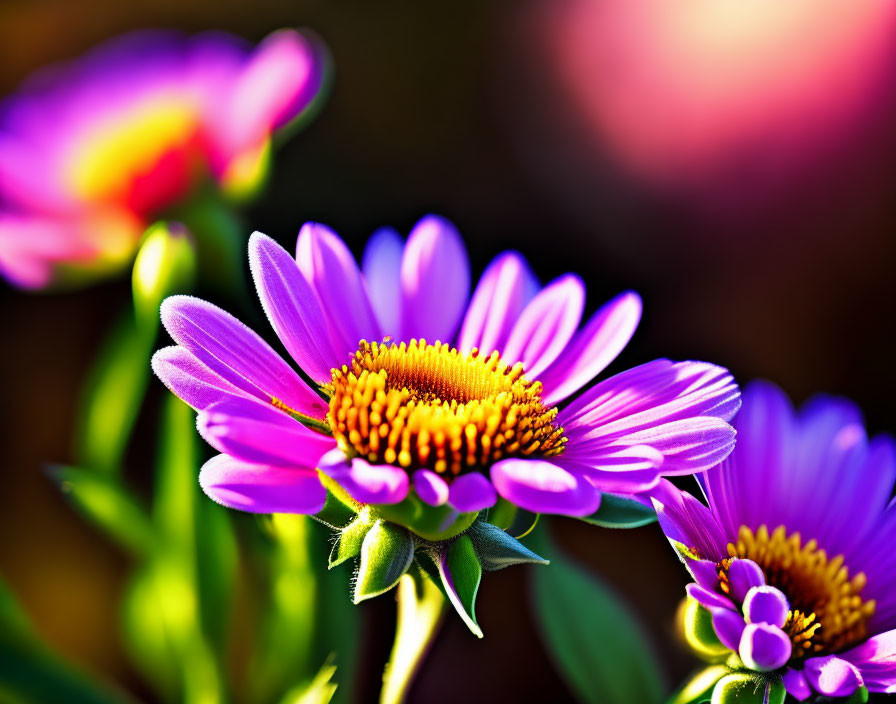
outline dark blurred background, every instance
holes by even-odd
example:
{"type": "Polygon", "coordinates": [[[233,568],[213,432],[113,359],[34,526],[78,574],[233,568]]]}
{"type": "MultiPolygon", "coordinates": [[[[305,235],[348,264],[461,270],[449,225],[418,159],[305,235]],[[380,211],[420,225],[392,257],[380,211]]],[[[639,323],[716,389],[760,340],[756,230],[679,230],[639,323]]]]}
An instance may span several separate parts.
{"type": "MultiPolygon", "coordinates": [[[[761,376],[777,382],[798,402],[819,391],[851,396],[864,408],[872,431],[896,429],[891,363],[896,330],[896,224],[893,74],[882,72],[856,117],[794,158],[779,146],[788,137],[753,132],[745,152],[682,175],[682,184],[628,162],[580,99],[589,72],[567,70],[578,38],[563,35],[563,16],[582,2],[469,1],[446,3],[281,0],[223,1],[3,0],[0,4],[0,94],[10,92],[29,72],[48,62],[74,57],[106,37],[138,27],[229,30],[255,41],[280,26],[310,27],[326,41],[334,60],[333,92],[316,121],[278,152],[269,190],[252,208],[249,228],[265,231],[290,248],[301,223],[317,219],[335,228],[359,255],[367,235],[384,223],[406,232],[419,216],[434,211],[453,220],[466,238],[475,275],[502,249],[517,248],[531,260],[543,280],[575,269],[588,283],[589,310],[621,290],[634,287],[644,298],[646,315],[634,339],[609,373],[661,356],[709,360],[728,366],[742,383],[761,376]],[[780,161],[756,165],[749,155],[775,148],[780,161]]],[[[122,653],[116,626],[118,596],[128,565],[114,547],[78,518],[41,471],[46,461],[69,462],[79,388],[103,333],[130,294],[126,278],[72,294],[26,295],[4,286],[0,294],[6,332],[0,354],[3,377],[3,488],[0,492],[0,568],[47,639],[76,662],[146,693],[122,653]]],[[[479,642],[451,615],[413,690],[412,701],[559,701],[566,690],[552,671],[527,615],[527,569],[516,568],[488,575],[477,607],[486,638],[479,642]]],[[[567,519],[552,523],[561,545],[623,592],[653,637],[673,683],[695,665],[674,638],[673,618],[686,576],[656,526],[625,532],[601,530],[567,519]]],[[[360,607],[365,619],[360,692],[376,692],[392,634],[394,601],[382,597],[360,607]]],[[[148,423],[134,444],[128,468],[135,484],[148,486],[154,429],[148,423]]],[[[623,75],[628,67],[611,63],[594,81],[623,75]]],[[[157,404],[164,389],[155,382],[147,404],[157,404]]],[[[664,129],[663,99],[652,118],[664,129]]],[[[677,122],[670,120],[667,137],[674,142],[677,122]]],[[[807,130],[819,112],[804,115],[807,130]]],[[[795,61],[801,44],[789,43],[795,61]]]]}

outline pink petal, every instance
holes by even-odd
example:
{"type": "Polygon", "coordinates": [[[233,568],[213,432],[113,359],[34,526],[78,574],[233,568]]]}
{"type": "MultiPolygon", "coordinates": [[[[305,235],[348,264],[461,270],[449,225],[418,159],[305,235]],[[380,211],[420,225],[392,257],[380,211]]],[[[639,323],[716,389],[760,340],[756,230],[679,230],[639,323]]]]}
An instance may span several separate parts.
{"type": "Polygon", "coordinates": [[[509,363],[522,362],[527,378],[536,379],[563,351],[579,324],[583,311],[585,299],[584,285],[579,277],[570,274],[559,278],[547,286],[530,301],[517,320],[504,347],[502,359],[509,363]]]}
{"type": "Polygon", "coordinates": [[[319,481],[316,472],[245,463],[225,455],[218,455],[207,462],[200,471],[199,482],[206,494],[215,501],[229,508],[256,513],[288,513],[313,514],[322,510],[326,497],[326,491],[319,481]]]}
{"type": "Polygon", "coordinates": [[[449,503],[460,512],[468,512],[479,511],[494,505],[497,500],[495,489],[485,476],[474,471],[457,477],[451,483],[449,489],[449,503]]]}
{"type": "Polygon", "coordinates": [[[401,266],[404,244],[397,232],[390,228],[381,228],[374,233],[367,243],[362,260],[362,269],[371,303],[384,335],[400,341],[404,339],[401,329],[401,266]]]}
{"type": "Polygon", "coordinates": [[[162,322],[173,339],[192,353],[200,362],[235,386],[267,403],[276,398],[295,410],[312,417],[322,418],[328,410],[327,405],[263,339],[231,315],[207,302],[188,296],[174,296],[165,300],[161,307],[162,322]]]}
{"type": "Polygon", "coordinates": [[[286,467],[315,468],[320,458],[335,446],[333,438],[309,429],[282,411],[249,398],[232,397],[211,406],[199,414],[197,428],[204,439],[221,452],[250,463],[267,464],[286,467]]]}
{"type": "Polygon", "coordinates": [[[296,262],[280,245],[266,235],[256,232],[251,237],[249,243],[250,267],[261,302],[272,326],[286,348],[303,370],[316,382],[325,383],[331,379],[331,369],[345,363],[354,348],[337,347],[329,332],[327,312],[323,310],[315,291],[302,275],[296,262]]]}
{"type": "Polygon", "coordinates": [[[402,307],[402,338],[424,339],[431,343],[437,341],[450,342],[460,322],[469,296],[470,284],[469,263],[463,241],[454,226],[443,218],[431,215],[422,219],[413,229],[405,247],[401,265],[402,307]]]}
{"type": "Polygon", "coordinates": [[[327,454],[318,464],[319,468],[335,480],[358,502],[368,504],[398,504],[406,498],[409,487],[409,479],[405,470],[391,465],[373,465],[357,457],[348,462],[341,450],[336,449],[327,454]]]}
{"type": "Polygon", "coordinates": [[[583,477],[550,462],[542,460],[506,459],[493,464],[490,473],[492,483],[499,494],[509,501],[527,510],[537,513],[553,513],[575,516],[590,515],[596,511],[600,502],[600,492],[583,477]]]}
{"type": "Polygon", "coordinates": [[[501,352],[514,325],[536,289],[538,284],[525,259],[516,252],[504,252],[491,262],[480,279],[467,310],[459,337],[458,348],[465,353],[476,347],[485,356],[495,350],[501,352]]]}
{"type": "Polygon", "coordinates": [[[416,470],[413,476],[413,480],[415,491],[421,499],[428,504],[434,506],[440,506],[445,504],[449,498],[449,485],[436,473],[427,469],[416,470]]]}
{"type": "Polygon", "coordinates": [[[151,361],[152,369],[170,391],[195,409],[202,410],[215,403],[232,396],[245,396],[244,392],[233,385],[201,363],[197,358],[184,347],[174,346],[161,349],[154,354],[151,361]]]}
{"type": "Polygon", "coordinates": [[[381,337],[378,325],[359,269],[351,253],[339,237],[331,230],[323,225],[308,223],[301,228],[298,239],[296,259],[299,269],[307,281],[316,291],[331,327],[332,336],[340,341],[339,349],[356,350],[360,340],[377,340],[381,337]]]}
{"type": "Polygon", "coordinates": [[[545,389],[543,397],[547,404],[556,404],[586,385],[615,359],[632,337],[641,318],[642,306],[640,297],[634,291],[621,294],[601,307],[575,336],[557,360],[538,377],[545,389]]]}

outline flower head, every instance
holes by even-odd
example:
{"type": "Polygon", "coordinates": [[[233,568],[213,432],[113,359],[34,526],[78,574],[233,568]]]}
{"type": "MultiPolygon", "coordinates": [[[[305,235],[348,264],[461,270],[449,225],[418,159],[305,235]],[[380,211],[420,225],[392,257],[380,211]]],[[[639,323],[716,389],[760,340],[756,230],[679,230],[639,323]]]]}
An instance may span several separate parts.
{"type": "Polygon", "coordinates": [[[456,524],[468,527],[476,513],[494,505],[499,497],[530,511],[585,516],[597,511],[602,491],[632,493],[655,487],[661,475],[694,473],[718,463],[732,449],[734,433],[728,422],[739,406],[739,390],[726,370],[704,363],[657,360],[605,380],[568,404],[563,403],[609,364],[628,342],[639,320],[642,305],[636,293],[625,293],[601,307],[580,330],[585,298],[582,280],[567,274],[541,288],[525,260],[513,251],[498,256],[487,268],[470,299],[470,268],[461,238],[450,222],[430,215],[419,222],[405,244],[393,230],[381,230],[369,241],[360,270],[345,244],[328,228],[312,223],[301,228],[295,259],[270,238],[256,232],[250,240],[250,266],[264,310],[285,348],[309,379],[311,386],[260,337],[225,312],[193,297],[173,297],[162,305],[162,320],[178,346],[158,351],[152,363],[157,374],[171,390],[199,411],[198,430],[221,454],[203,467],[199,481],[211,498],[233,508],[263,513],[320,511],[327,495],[316,470],[357,503],[388,506],[412,528],[426,507],[441,509],[442,523],[427,529],[427,538],[437,539],[458,516],[472,516],[456,524]],[[409,500],[421,510],[401,513],[409,500]]]}
{"type": "Polygon", "coordinates": [[[709,506],[663,482],[655,492],[660,524],[696,580],[688,588],[689,597],[708,610],[717,641],[740,658],[735,667],[763,673],[801,701],[814,693],[831,697],[849,697],[860,685],[877,692],[896,692],[896,559],[891,548],[896,534],[896,505],[890,499],[896,475],[896,445],[888,435],[868,440],[858,409],[847,401],[819,396],[797,413],[782,392],[768,383],[756,382],[745,391],[743,408],[734,423],[739,432],[737,448],[721,466],[697,476],[709,506]]]}
{"type": "Polygon", "coordinates": [[[143,32],[118,37],[72,63],[46,69],[26,82],[17,94],[0,103],[0,271],[16,285],[39,289],[63,276],[115,269],[131,257],[145,227],[165,210],[189,197],[205,181],[234,194],[245,192],[263,175],[271,134],[303,112],[319,92],[322,77],[321,58],[312,41],[293,31],[278,31],[254,49],[225,34],[205,34],[191,38],[168,32],[143,32]]]}

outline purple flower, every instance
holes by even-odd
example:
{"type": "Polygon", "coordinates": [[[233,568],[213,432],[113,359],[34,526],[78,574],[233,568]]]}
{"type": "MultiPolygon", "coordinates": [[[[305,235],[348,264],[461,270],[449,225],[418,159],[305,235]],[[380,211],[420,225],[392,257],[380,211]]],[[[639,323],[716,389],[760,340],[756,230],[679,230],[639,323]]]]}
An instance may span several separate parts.
{"type": "Polygon", "coordinates": [[[849,696],[862,684],[871,692],[896,692],[896,501],[890,500],[896,475],[896,445],[889,435],[868,440],[858,408],[844,400],[818,396],[797,413],[781,390],[765,382],[754,382],[745,390],[743,408],[734,423],[739,435],[736,449],[720,466],[697,476],[709,507],[664,481],[653,492],[661,526],[695,579],[687,593],[711,613],[714,630],[722,644],[739,655],[747,669],[780,675],[788,692],[801,701],[814,693],[834,697],[849,696]]]}
{"type": "Polygon", "coordinates": [[[430,215],[416,225],[405,244],[393,230],[380,230],[369,241],[360,270],[345,244],[327,227],[308,223],[300,231],[295,259],[265,234],[255,233],[249,242],[250,266],[264,310],[281,341],[311,385],[255,333],[214,305],[189,297],[170,297],[162,306],[162,321],[178,345],[157,352],[152,364],[158,376],[176,394],[199,411],[198,432],[222,454],[204,466],[199,480],[207,494],[222,504],[245,511],[315,513],[326,497],[315,469],[319,468],[361,504],[397,504],[413,493],[429,506],[448,506],[463,514],[492,507],[499,496],[529,511],[584,516],[596,512],[602,492],[640,493],[656,485],[661,475],[690,474],[715,465],[731,451],[735,433],[727,422],[739,407],[739,390],[727,370],[706,363],[657,360],[604,380],[564,407],[563,402],[591,381],[626,346],[639,320],[642,305],[636,293],[624,293],[603,306],[580,328],[585,301],[584,285],[578,277],[566,274],[542,288],[520,254],[502,253],[488,266],[470,298],[470,267],[460,235],[448,221],[430,215]]]}
{"type": "Polygon", "coordinates": [[[139,32],[114,39],[69,64],[50,67],[30,78],[15,95],[0,103],[0,273],[19,286],[38,289],[66,276],[94,274],[117,268],[130,259],[145,227],[165,210],[190,196],[204,180],[238,196],[250,190],[264,173],[272,132],[299,116],[319,92],[322,75],[321,58],[313,42],[294,31],[283,30],[270,35],[255,49],[235,37],[217,32],[191,37],[169,32],[139,32]]]}

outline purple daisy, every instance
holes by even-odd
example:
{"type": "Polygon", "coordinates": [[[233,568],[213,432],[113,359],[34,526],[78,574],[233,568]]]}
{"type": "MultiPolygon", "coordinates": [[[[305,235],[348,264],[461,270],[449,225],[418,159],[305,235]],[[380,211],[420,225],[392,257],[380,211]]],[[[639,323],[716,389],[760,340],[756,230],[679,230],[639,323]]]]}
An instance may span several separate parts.
{"type": "Polygon", "coordinates": [[[687,587],[688,595],[710,611],[714,630],[723,645],[737,654],[746,669],[779,677],[790,694],[801,701],[816,693],[831,697],[848,697],[862,685],[872,692],[896,692],[896,502],[891,497],[896,474],[896,445],[889,435],[868,440],[859,410],[847,400],[818,396],[797,413],[780,389],[763,382],[754,382],[745,390],[743,407],[734,423],[739,432],[736,450],[718,467],[697,476],[709,507],[664,481],[654,492],[660,524],[696,581],[687,587]]]}
{"type": "Polygon", "coordinates": [[[277,335],[311,385],[253,331],[210,303],[181,295],[164,301],[161,320],[178,345],[158,351],[153,360],[154,371],[173,392],[199,411],[198,430],[221,454],[203,466],[199,481],[208,495],[225,506],[259,513],[319,511],[326,500],[318,468],[361,504],[396,504],[414,492],[424,503],[468,514],[493,506],[499,496],[529,511],[584,516],[596,512],[602,492],[642,492],[656,485],[661,475],[691,474],[719,463],[733,448],[734,432],[728,422],[739,407],[739,389],[726,369],[704,363],[657,360],[606,379],[564,407],[562,403],[600,373],[628,343],[640,319],[641,303],[636,293],[624,293],[601,307],[580,330],[586,291],[580,278],[567,274],[541,287],[523,257],[511,251],[499,255],[487,268],[470,298],[471,271],[462,239],[449,221],[430,215],[417,223],[405,244],[395,231],[382,229],[369,240],[360,269],[342,239],[324,226],[308,223],[300,231],[295,259],[268,236],[255,232],[249,243],[250,266],[263,307],[277,335]]]}
{"type": "Polygon", "coordinates": [[[260,181],[269,156],[271,134],[300,115],[319,93],[322,80],[322,56],[314,42],[292,30],[274,32],[254,48],[233,35],[209,33],[192,37],[161,31],[138,32],[113,39],[73,62],[50,67],[29,78],[17,93],[0,102],[0,272],[18,286],[40,289],[65,275],[96,273],[117,268],[130,259],[145,228],[164,211],[190,196],[205,180],[230,193],[242,195],[260,181]]]}

